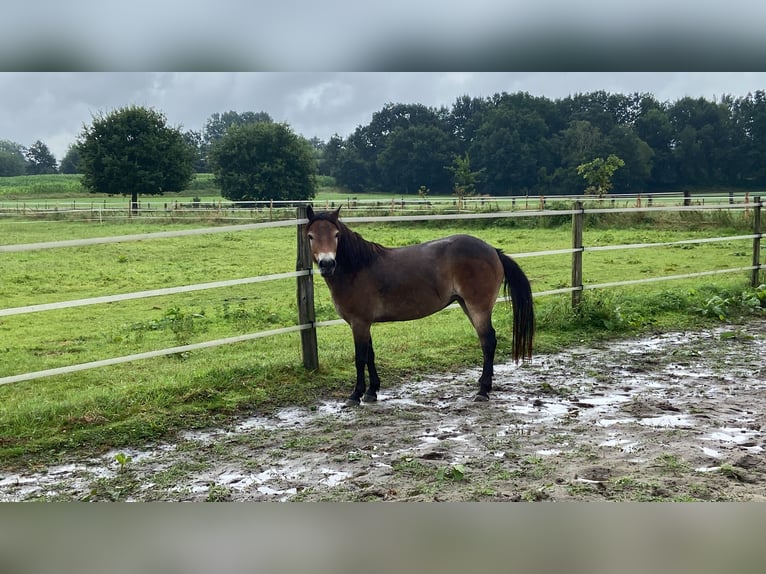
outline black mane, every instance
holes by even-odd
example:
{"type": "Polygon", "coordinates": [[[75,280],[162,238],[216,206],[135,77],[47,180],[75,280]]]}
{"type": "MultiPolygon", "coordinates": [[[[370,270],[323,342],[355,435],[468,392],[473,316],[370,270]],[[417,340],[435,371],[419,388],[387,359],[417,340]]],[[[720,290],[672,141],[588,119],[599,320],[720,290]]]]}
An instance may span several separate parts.
{"type": "Polygon", "coordinates": [[[377,243],[366,240],[358,233],[352,230],[340,221],[333,222],[338,227],[340,234],[336,256],[336,260],[341,267],[351,270],[365,267],[372,263],[380,254],[387,250],[385,247],[377,243]]]}

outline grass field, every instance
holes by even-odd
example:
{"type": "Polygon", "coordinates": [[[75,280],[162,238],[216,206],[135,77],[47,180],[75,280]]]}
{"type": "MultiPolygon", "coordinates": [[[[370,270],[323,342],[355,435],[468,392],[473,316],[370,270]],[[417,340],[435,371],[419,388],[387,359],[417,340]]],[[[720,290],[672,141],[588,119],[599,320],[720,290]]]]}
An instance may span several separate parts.
{"type": "MultiPolygon", "coordinates": [[[[290,334],[217,348],[0,387],[0,461],[18,463],[75,449],[93,452],[157,438],[176,429],[208,425],[240,411],[311,402],[318,397],[344,397],[351,391],[353,347],[348,327],[338,326],[318,330],[321,368],[314,374],[302,370],[298,334],[290,334]]],[[[0,377],[296,324],[294,280],[284,281],[0,318],[0,377]]],[[[5,308],[290,271],[295,267],[295,228],[282,228],[72,248],[1,254],[0,297],[5,308]]],[[[693,326],[758,311],[752,304],[763,291],[748,291],[745,273],[585,293],[583,305],[575,314],[566,295],[537,299],[538,334],[535,352],[545,353],[573,343],[643,331],[693,326]]],[[[412,373],[450,370],[479,364],[480,353],[474,332],[460,310],[448,310],[418,322],[374,326],[376,349],[384,386],[412,373]]],[[[588,284],[745,266],[751,263],[751,241],[733,240],[717,243],[585,254],[584,281],[588,284]]],[[[458,232],[475,234],[510,254],[569,248],[572,230],[564,217],[560,223],[554,219],[354,225],[366,238],[391,246],[407,245],[458,232]]],[[[750,233],[750,224],[741,212],[705,214],[670,214],[592,221],[585,234],[585,245],[630,244],[750,233]]],[[[30,221],[15,219],[0,222],[4,244],[12,244],[138,233],[176,228],[199,227],[199,223],[30,221]]],[[[519,258],[537,293],[570,285],[570,255],[519,258]]],[[[500,304],[494,316],[499,338],[499,359],[509,355],[511,312],[500,304]]],[[[337,318],[325,285],[317,280],[316,306],[319,320],[337,318]]]]}

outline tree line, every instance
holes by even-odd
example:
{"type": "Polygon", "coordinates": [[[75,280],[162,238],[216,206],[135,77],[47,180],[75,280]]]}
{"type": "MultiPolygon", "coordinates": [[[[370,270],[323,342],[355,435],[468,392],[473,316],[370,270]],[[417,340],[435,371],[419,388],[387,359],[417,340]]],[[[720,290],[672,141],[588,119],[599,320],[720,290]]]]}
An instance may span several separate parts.
{"type": "Polygon", "coordinates": [[[613,191],[625,193],[693,187],[726,186],[744,188],[766,186],[766,94],[761,90],[740,98],[725,96],[718,101],[687,97],[671,102],[661,102],[649,94],[622,95],[598,91],[555,100],[522,93],[503,93],[484,98],[462,96],[450,107],[433,108],[418,104],[390,104],[373,114],[371,122],[344,138],[335,135],[324,145],[320,169],[354,192],[385,191],[406,194],[423,193],[424,189],[440,194],[456,192],[458,173],[469,191],[487,195],[555,194],[580,194],[585,188],[578,166],[613,156],[624,162],[613,174],[613,191]]]}
{"type": "MultiPolygon", "coordinates": [[[[229,112],[211,114],[201,131],[167,127],[162,113],[142,108],[127,108],[94,118],[59,163],[41,140],[28,147],[0,139],[0,176],[45,173],[81,173],[105,165],[82,157],[90,130],[113,115],[131,116],[121,118],[118,142],[152,140],[137,137],[138,132],[159,127],[173,132],[175,154],[165,156],[175,160],[164,164],[163,171],[179,171],[173,162],[183,163],[183,173],[212,172],[225,197],[233,199],[299,199],[281,189],[281,180],[300,181],[305,193],[313,193],[302,171],[334,177],[338,185],[356,193],[379,191],[408,195],[418,194],[556,195],[608,189],[594,182],[609,170],[609,188],[624,193],[682,188],[720,186],[745,188],[766,187],[766,92],[759,90],[742,97],[722,96],[719,101],[686,97],[673,102],[659,102],[652,94],[617,94],[599,91],[553,100],[524,93],[499,93],[489,97],[460,96],[450,107],[431,108],[421,104],[390,103],[372,115],[369,125],[361,125],[345,138],[335,134],[327,142],[299,137],[285,124],[276,124],[267,112],[229,112]],[[301,175],[266,168],[265,162],[278,166],[282,151],[292,156],[301,175]],[[254,171],[249,166],[260,157],[261,167],[254,171]]],[[[132,150],[132,165],[149,162],[152,154],[132,150]]],[[[167,183],[144,188],[140,193],[172,192],[167,183]]],[[[84,174],[84,183],[93,182],[96,176],[84,174]]],[[[150,145],[155,152],[160,141],[156,137],[150,145]]],[[[111,187],[133,184],[126,180],[111,187]]]]}

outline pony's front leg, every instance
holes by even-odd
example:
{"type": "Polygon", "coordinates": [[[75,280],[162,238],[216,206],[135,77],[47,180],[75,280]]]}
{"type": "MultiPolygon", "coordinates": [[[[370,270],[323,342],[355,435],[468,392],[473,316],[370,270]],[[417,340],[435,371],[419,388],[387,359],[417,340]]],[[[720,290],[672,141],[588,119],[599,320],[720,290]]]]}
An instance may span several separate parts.
{"type": "Polygon", "coordinates": [[[361,401],[368,402],[375,402],[377,399],[377,391],[380,385],[380,381],[378,375],[374,362],[374,354],[370,332],[370,324],[364,324],[362,325],[354,325],[352,329],[354,337],[356,377],[356,383],[352,393],[346,402],[346,406],[356,406],[360,405],[361,401]],[[369,369],[370,379],[370,388],[366,391],[365,368],[369,369]]]}
{"type": "Polygon", "coordinates": [[[358,406],[365,391],[366,386],[365,381],[365,369],[367,362],[367,358],[369,345],[368,341],[360,341],[355,339],[355,356],[356,378],[356,383],[352,393],[346,402],[346,406],[358,406]]]}
{"type": "Polygon", "coordinates": [[[367,358],[367,367],[369,372],[370,382],[370,386],[363,396],[361,401],[368,403],[377,401],[377,392],[380,387],[380,381],[375,364],[375,357],[372,340],[370,337],[368,345],[367,358]]]}

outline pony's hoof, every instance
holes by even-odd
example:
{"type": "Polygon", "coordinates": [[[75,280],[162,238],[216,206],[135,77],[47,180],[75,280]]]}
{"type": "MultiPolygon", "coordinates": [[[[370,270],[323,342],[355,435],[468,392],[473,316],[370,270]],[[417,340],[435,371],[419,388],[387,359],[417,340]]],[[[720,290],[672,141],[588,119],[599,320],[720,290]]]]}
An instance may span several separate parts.
{"type": "Polygon", "coordinates": [[[360,400],[358,399],[350,398],[345,401],[345,402],[343,406],[348,408],[349,407],[356,407],[360,406],[360,400]]]}
{"type": "Polygon", "coordinates": [[[362,398],[362,402],[367,403],[372,403],[377,402],[377,395],[368,393],[367,394],[366,392],[362,398]]]}
{"type": "Polygon", "coordinates": [[[489,397],[485,395],[479,394],[478,394],[474,396],[473,402],[487,402],[489,401],[489,397]]]}

